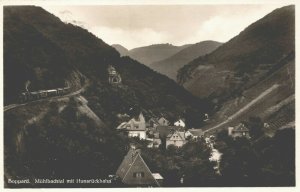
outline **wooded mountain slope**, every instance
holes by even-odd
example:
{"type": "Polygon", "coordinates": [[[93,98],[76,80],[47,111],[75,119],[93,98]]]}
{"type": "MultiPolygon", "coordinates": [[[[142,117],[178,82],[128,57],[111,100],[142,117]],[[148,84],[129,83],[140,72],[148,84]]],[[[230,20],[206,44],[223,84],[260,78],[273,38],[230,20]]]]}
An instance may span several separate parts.
{"type": "Polygon", "coordinates": [[[177,78],[178,82],[196,96],[201,97],[211,96],[213,98],[227,98],[242,93],[245,88],[256,82],[259,78],[264,76],[278,64],[280,60],[295,51],[295,6],[292,5],[277,9],[249,26],[238,35],[227,42],[208,55],[200,57],[191,62],[179,70],[177,78]]]}

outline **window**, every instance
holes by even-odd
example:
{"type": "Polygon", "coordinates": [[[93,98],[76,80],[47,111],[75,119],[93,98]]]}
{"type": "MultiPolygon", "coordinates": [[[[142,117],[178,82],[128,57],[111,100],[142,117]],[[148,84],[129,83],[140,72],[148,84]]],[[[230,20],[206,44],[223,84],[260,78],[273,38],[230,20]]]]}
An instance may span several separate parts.
{"type": "Polygon", "coordinates": [[[134,178],[140,178],[144,177],[144,172],[134,172],[133,175],[134,178]]]}

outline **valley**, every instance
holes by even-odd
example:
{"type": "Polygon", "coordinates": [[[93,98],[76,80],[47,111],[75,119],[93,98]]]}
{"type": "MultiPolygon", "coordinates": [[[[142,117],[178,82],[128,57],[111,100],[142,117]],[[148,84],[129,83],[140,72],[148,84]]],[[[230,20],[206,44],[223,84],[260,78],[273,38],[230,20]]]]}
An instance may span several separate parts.
{"type": "Polygon", "coordinates": [[[248,26],[236,36],[225,42],[206,40],[183,44],[179,46],[169,43],[161,43],[127,49],[126,45],[116,44],[110,45],[89,30],[65,21],[41,7],[35,6],[5,6],[4,11],[4,60],[4,109],[4,175],[6,188],[93,188],[160,187],[238,187],[295,186],[295,24],[295,5],[289,5],[274,10],[248,26]],[[62,184],[38,183],[33,182],[36,178],[59,179],[67,182],[62,184]],[[20,185],[7,182],[15,178],[31,181],[20,185]]]}

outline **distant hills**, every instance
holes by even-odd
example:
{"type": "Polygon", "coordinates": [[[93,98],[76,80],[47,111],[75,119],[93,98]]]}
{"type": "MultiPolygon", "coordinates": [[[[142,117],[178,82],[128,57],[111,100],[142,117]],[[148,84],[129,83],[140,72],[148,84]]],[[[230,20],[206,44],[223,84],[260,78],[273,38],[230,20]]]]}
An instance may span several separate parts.
{"type": "Polygon", "coordinates": [[[218,42],[214,41],[204,41],[194,44],[188,44],[181,46],[174,46],[170,44],[156,44],[148,46],[136,48],[129,50],[119,44],[113,44],[112,46],[119,52],[121,56],[128,56],[144,64],[154,70],[160,73],[165,75],[174,80],[176,80],[177,71],[186,64],[198,57],[209,53],[213,51],[222,44],[218,42]]]}
{"type": "Polygon", "coordinates": [[[184,86],[188,90],[195,95],[199,97],[207,97],[216,98],[220,100],[232,97],[241,93],[250,86],[259,81],[259,79],[269,74],[272,69],[276,68],[280,61],[295,51],[295,6],[287,6],[275,10],[269,14],[249,26],[238,35],[222,45],[210,54],[199,57],[180,69],[177,78],[178,82],[184,86]]]}
{"type": "MultiPolygon", "coordinates": [[[[91,83],[90,89],[101,89],[102,97],[98,92],[97,97],[101,96],[98,102],[103,103],[102,107],[103,113],[117,113],[131,106],[136,105],[146,110],[157,111],[157,115],[164,111],[174,111],[173,115],[178,115],[188,106],[194,109],[194,102],[205,104],[187,91],[166,77],[155,72],[143,65],[127,57],[120,57],[119,53],[112,47],[102,41],[86,30],[71,24],[66,24],[62,22],[55,16],[38,7],[28,6],[21,6],[19,7],[6,7],[4,14],[4,83],[5,103],[16,102],[20,92],[24,91],[25,84],[28,79],[31,83],[30,90],[50,89],[63,86],[67,81],[73,88],[80,87],[86,80],[91,83]],[[116,89],[108,84],[108,76],[107,69],[108,65],[113,65],[121,75],[123,84],[122,88],[116,89]],[[112,93],[116,98],[112,101],[112,93]],[[158,108],[164,108],[162,111],[158,108]],[[120,102],[118,105],[116,101],[120,102]]],[[[164,53],[182,49],[186,46],[178,47],[167,44],[163,44],[140,48],[143,50],[151,49],[154,53],[156,48],[160,48],[161,56],[164,53]]],[[[131,51],[138,53],[138,48],[131,51]]],[[[92,93],[86,97],[96,96],[92,93]]]]}
{"type": "Polygon", "coordinates": [[[172,79],[176,80],[177,72],[178,70],[186,64],[190,62],[197,57],[205,55],[213,51],[222,44],[222,43],[214,41],[204,41],[194,44],[193,44],[183,49],[170,57],[167,58],[157,62],[152,63],[149,67],[160,73],[165,75],[172,79]]]}
{"type": "MultiPolygon", "coordinates": [[[[58,18],[39,7],[31,6],[5,6],[4,11],[4,101],[5,105],[17,103],[19,94],[24,91],[26,82],[30,81],[29,91],[33,91],[63,87],[67,83],[71,88],[72,92],[82,87],[86,88],[83,95],[88,102],[88,106],[79,106],[74,99],[61,113],[58,109],[62,109],[66,105],[54,99],[51,104],[50,101],[34,102],[5,112],[5,125],[4,129],[5,139],[4,147],[6,152],[5,161],[5,176],[43,177],[51,174],[59,178],[66,177],[66,173],[83,176],[87,173],[95,172],[106,175],[119,165],[122,154],[113,149],[125,149],[125,145],[115,132],[115,128],[120,124],[119,114],[130,113],[129,109],[133,108],[138,112],[142,111],[147,119],[153,116],[163,116],[172,122],[179,117],[192,116],[186,122],[187,127],[201,127],[205,112],[213,108],[209,101],[199,99],[170,79],[150,69],[144,65],[128,57],[121,57],[115,49],[84,29],[70,24],[65,24],[58,18]],[[108,65],[113,65],[122,78],[121,84],[117,85],[108,84],[108,65]],[[92,114],[93,118],[77,116],[83,112],[92,114]],[[53,171],[51,163],[56,163],[60,169],[53,171]],[[83,169],[77,169],[81,163],[85,165],[83,169]],[[49,160],[49,155],[58,158],[49,160]],[[18,149],[22,146],[22,154],[18,149]],[[102,166],[110,164],[111,167],[102,166]],[[105,144],[114,145],[109,147],[105,144]],[[43,114],[46,119],[42,119],[43,114]],[[92,119],[97,119],[98,123],[92,119]],[[27,126],[27,122],[32,123],[27,126]]],[[[156,45],[149,48],[153,53],[157,53],[157,61],[183,48],[170,45],[156,45]],[[161,47],[160,51],[155,49],[161,47]]],[[[135,50],[136,55],[139,50],[135,50]]]]}
{"type": "Polygon", "coordinates": [[[179,46],[175,46],[171,44],[156,44],[152,45],[135,48],[128,51],[123,46],[119,45],[111,45],[122,55],[127,55],[131,57],[133,59],[147,66],[149,66],[153,63],[167,58],[186,48],[190,46],[190,44],[179,46]]]}

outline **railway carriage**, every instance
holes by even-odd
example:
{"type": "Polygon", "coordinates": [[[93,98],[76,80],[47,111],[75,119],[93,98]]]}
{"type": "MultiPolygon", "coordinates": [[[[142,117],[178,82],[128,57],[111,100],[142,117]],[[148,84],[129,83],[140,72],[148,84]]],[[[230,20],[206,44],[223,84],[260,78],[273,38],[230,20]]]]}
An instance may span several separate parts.
{"type": "Polygon", "coordinates": [[[70,89],[69,85],[68,87],[59,88],[55,89],[47,90],[42,90],[30,92],[22,92],[19,96],[19,100],[22,104],[23,103],[27,102],[41,99],[49,97],[61,96],[66,94],[69,93],[70,89]]]}

